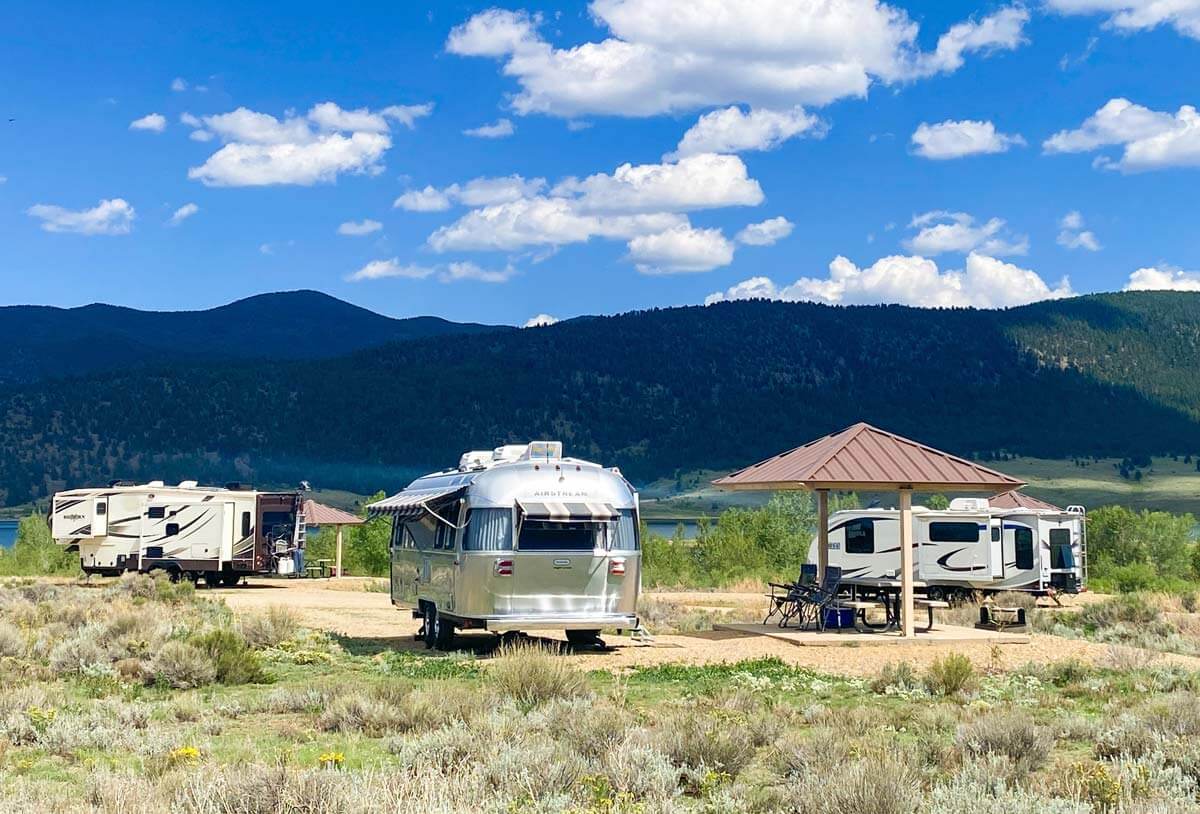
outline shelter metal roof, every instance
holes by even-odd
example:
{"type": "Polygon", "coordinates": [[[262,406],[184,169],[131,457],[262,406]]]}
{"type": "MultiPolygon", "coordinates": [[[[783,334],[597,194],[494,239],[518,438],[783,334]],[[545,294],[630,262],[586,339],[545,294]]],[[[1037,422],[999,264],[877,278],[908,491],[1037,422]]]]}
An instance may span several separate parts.
{"type": "Polygon", "coordinates": [[[1049,511],[1063,511],[1060,507],[1054,505],[1017,490],[1008,490],[989,499],[989,505],[994,508],[1007,509],[1027,509],[1049,511]]]}
{"type": "Polygon", "coordinates": [[[315,526],[326,525],[355,525],[365,523],[364,519],[354,514],[319,503],[312,499],[305,499],[303,506],[306,524],[315,526]]]}
{"type": "Polygon", "coordinates": [[[920,491],[1007,491],[1023,486],[1024,482],[975,463],[864,423],[857,424],[712,481],[718,487],[735,490],[831,489],[890,490],[909,488],[920,491]]]}

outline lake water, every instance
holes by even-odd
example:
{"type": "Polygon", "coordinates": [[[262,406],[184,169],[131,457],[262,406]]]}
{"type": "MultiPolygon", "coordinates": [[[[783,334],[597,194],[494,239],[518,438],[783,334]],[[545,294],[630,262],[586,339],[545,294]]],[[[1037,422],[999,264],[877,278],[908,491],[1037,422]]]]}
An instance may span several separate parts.
{"type": "Polygon", "coordinates": [[[0,519],[0,548],[9,548],[15,543],[19,521],[14,519],[0,519]]]}
{"type": "Polygon", "coordinates": [[[677,526],[682,525],[684,529],[684,539],[689,540],[695,539],[698,527],[697,521],[688,519],[682,520],[669,519],[671,520],[649,519],[644,522],[649,532],[669,538],[675,534],[677,526]]]}

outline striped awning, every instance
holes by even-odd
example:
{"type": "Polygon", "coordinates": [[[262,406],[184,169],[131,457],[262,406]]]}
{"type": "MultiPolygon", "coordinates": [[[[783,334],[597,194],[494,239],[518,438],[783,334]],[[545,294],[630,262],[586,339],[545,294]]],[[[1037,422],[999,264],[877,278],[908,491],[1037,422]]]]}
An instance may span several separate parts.
{"type": "Polygon", "coordinates": [[[618,513],[611,504],[591,502],[518,501],[521,510],[527,519],[547,520],[559,522],[582,521],[609,521],[618,517],[618,513]]]}
{"type": "Polygon", "coordinates": [[[367,506],[369,516],[384,515],[406,520],[418,518],[429,510],[428,504],[460,495],[466,490],[465,485],[438,489],[405,490],[367,506]]]}

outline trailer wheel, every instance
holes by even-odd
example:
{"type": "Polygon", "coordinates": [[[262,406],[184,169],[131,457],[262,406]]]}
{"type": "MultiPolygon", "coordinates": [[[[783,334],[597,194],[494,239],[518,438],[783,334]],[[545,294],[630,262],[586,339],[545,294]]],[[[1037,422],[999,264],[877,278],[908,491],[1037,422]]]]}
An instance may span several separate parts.
{"type": "Polygon", "coordinates": [[[231,571],[227,571],[222,574],[221,584],[225,587],[234,587],[238,585],[241,579],[241,574],[231,571]]]}
{"type": "Polygon", "coordinates": [[[589,629],[587,630],[565,630],[568,643],[573,647],[585,647],[601,645],[600,629],[589,629]]]}
{"type": "Polygon", "coordinates": [[[455,625],[440,614],[435,611],[433,625],[434,633],[433,637],[434,641],[434,646],[441,651],[449,651],[454,649],[455,639],[455,625]]]}
{"type": "Polygon", "coordinates": [[[213,571],[204,572],[205,586],[210,589],[214,589],[218,587],[222,584],[223,580],[221,572],[213,571]]]}
{"type": "Polygon", "coordinates": [[[435,606],[431,603],[425,603],[423,610],[423,638],[427,649],[433,648],[435,644],[435,620],[437,615],[435,606]]]}

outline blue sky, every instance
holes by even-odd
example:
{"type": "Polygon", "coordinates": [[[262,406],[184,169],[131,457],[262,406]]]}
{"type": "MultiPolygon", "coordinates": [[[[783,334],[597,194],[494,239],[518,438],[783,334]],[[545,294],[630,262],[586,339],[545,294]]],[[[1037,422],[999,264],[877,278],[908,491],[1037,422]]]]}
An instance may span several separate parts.
{"type": "Polygon", "coordinates": [[[823,301],[999,306],[1066,294],[1137,287],[1200,289],[1200,248],[1194,204],[1200,142],[1195,77],[1200,71],[1200,0],[1163,10],[1145,0],[1053,0],[1025,5],[875,2],[598,0],[594,4],[200,4],[165,15],[157,5],[10,4],[0,39],[0,233],[5,303],[76,305],[99,301],[156,309],[203,308],[264,291],[311,287],[389,314],[520,324],[540,313],[559,318],[752,295],[823,301]],[[492,126],[491,138],[465,132],[492,126]]]}

